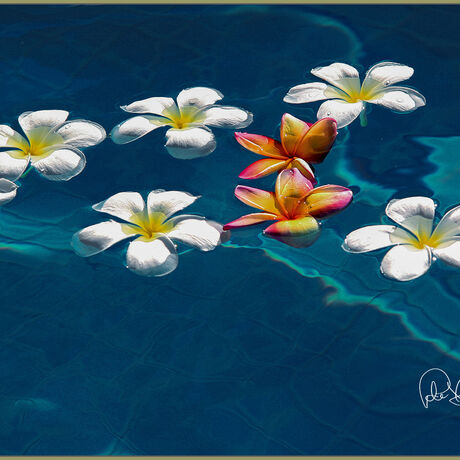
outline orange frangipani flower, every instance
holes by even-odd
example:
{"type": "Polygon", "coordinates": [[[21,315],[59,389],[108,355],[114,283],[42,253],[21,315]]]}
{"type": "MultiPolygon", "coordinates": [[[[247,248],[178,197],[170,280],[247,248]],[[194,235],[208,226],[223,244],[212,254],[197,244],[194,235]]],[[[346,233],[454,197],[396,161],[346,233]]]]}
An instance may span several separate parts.
{"type": "Polygon", "coordinates": [[[264,234],[294,247],[305,247],[311,245],[320,235],[320,225],[317,219],[323,219],[341,211],[349,205],[354,197],[351,190],[345,187],[337,185],[326,185],[314,188],[312,182],[300,173],[297,168],[283,170],[277,177],[274,193],[246,186],[236,186],[235,195],[243,203],[263,211],[246,215],[224,225],[225,230],[253,225],[267,221],[276,221],[264,230],[264,234]]]}
{"type": "Polygon", "coordinates": [[[256,179],[284,169],[296,168],[308,179],[314,184],[316,184],[315,176],[310,164],[321,163],[326,157],[333,145],[337,134],[337,122],[331,118],[323,118],[313,124],[307,123],[287,113],[282,116],[280,133],[281,137],[281,142],[265,136],[239,132],[235,132],[236,139],[242,146],[251,151],[270,158],[259,160],[249,166],[240,173],[239,177],[245,179],[256,179]]]}

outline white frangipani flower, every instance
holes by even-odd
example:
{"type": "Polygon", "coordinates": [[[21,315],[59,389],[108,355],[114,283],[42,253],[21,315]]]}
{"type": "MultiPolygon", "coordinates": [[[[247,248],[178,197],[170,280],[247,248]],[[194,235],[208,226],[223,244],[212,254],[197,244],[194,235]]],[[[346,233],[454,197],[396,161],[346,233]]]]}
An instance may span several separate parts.
{"type": "Polygon", "coordinates": [[[324,80],[332,85],[320,82],[302,84],[291,88],[284,98],[284,102],[299,104],[331,99],[321,104],[317,113],[317,118],[331,117],[336,120],[339,128],[345,127],[361,115],[361,125],[366,126],[366,103],[380,105],[398,112],[410,112],[426,104],[424,96],[412,88],[391,85],[409,79],[415,71],[410,67],[402,64],[391,62],[381,62],[368,70],[364,80],[361,85],[358,71],[352,66],[342,63],[334,63],[328,66],[315,68],[310,72],[315,76],[324,80]]]}
{"type": "Polygon", "coordinates": [[[15,183],[7,179],[1,178],[0,179],[0,206],[2,206],[15,198],[17,189],[18,187],[15,183]]]}
{"type": "Polygon", "coordinates": [[[377,225],[367,226],[352,232],[346,237],[343,247],[346,251],[354,253],[362,253],[393,246],[384,257],[380,267],[383,275],[401,281],[408,281],[419,277],[428,271],[433,261],[438,258],[448,264],[460,268],[460,206],[455,207],[445,214],[433,231],[433,223],[435,212],[435,204],[432,199],[425,197],[411,197],[389,201],[385,212],[387,216],[403,228],[391,225],[377,225]]]}
{"type": "Polygon", "coordinates": [[[191,159],[206,156],[216,149],[216,141],[212,131],[207,127],[217,127],[235,129],[247,127],[252,121],[253,117],[250,112],[236,107],[215,105],[215,102],[222,99],[223,95],[215,89],[203,87],[196,87],[182,90],[177,97],[177,103],[170,97],[154,97],[134,102],[121,108],[127,112],[152,115],[140,115],[129,119],[116,126],[112,131],[110,136],[115,143],[124,144],[135,140],[160,127],[170,127],[166,133],[166,142],[165,146],[171,156],[180,159],[191,159]]]}
{"type": "Polygon", "coordinates": [[[15,181],[22,175],[29,165],[33,167],[47,179],[57,181],[68,180],[80,173],[85,168],[86,158],[78,147],[86,147],[93,146],[103,141],[106,136],[104,128],[96,123],[84,120],[66,121],[69,113],[62,110],[42,110],[33,112],[25,112],[19,116],[19,124],[27,137],[24,137],[7,125],[0,125],[0,147],[9,148],[5,151],[0,151],[0,177],[15,181]]]}
{"type": "Polygon", "coordinates": [[[175,213],[190,205],[198,198],[185,192],[155,190],[149,193],[146,204],[140,193],[134,192],[121,192],[93,206],[95,210],[112,215],[126,222],[121,223],[114,220],[106,221],[86,228],[74,234],[72,241],[72,247],[78,255],[85,257],[94,255],[125,239],[136,236],[137,238],[129,244],[126,256],[126,266],[137,274],[145,276],[163,276],[175,270],[178,264],[178,256],[174,242],[180,242],[203,251],[213,250],[221,241],[222,226],[217,223],[196,215],[182,215],[170,217],[175,213]]]}

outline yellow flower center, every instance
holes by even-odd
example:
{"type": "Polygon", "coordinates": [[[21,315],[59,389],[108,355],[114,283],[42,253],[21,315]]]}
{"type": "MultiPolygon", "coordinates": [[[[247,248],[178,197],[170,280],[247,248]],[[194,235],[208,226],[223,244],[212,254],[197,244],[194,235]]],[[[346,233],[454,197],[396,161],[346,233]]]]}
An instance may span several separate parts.
{"type": "Polygon", "coordinates": [[[442,240],[442,235],[436,234],[434,232],[430,234],[424,233],[417,234],[417,238],[414,238],[413,246],[418,249],[422,249],[426,247],[435,248],[441,244],[442,240]]]}
{"type": "Polygon", "coordinates": [[[193,124],[202,122],[205,120],[205,116],[200,108],[195,107],[191,106],[184,106],[186,107],[169,109],[165,110],[163,114],[171,120],[171,123],[167,123],[177,129],[184,129],[189,127],[193,124]]]}
{"type": "Polygon", "coordinates": [[[35,128],[28,133],[28,144],[16,152],[14,156],[18,158],[22,158],[30,155],[31,157],[46,156],[48,148],[54,145],[63,144],[64,142],[63,138],[59,135],[50,131],[50,127],[42,127],[40,128],[35,128]]]}
{"type": "Polygon", "coordinates": [[[144,212],[135,214],[131,217],[130,221],[138,227],[133,227],[133,233],[140,234],[145,240],[152,240],[163,234],[169,233],[174,227],[173,223],[167,221],[165,213],[159,212],[154,212],[150,213],[144,212]]]}

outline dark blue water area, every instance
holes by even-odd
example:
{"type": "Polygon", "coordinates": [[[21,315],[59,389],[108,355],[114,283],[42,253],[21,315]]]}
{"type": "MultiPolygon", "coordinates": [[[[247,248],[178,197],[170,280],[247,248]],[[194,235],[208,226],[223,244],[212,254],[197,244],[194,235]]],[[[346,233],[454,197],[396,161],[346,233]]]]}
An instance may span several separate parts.
{"type": "MultiPolygon", "coordinates": [[[[354,203],[341,214],[324,222],[322,236],[311,248],[295,249],[261,236],[260,226],[233,232],[231,240],[211,253],[190,251],[181,255],[178,269],[164,278],[139,278],[122,266],[126,243],[84,260],[72,252],[68,242],[75,231],[105,219],[90,206],[120,191],[183,190],[202,196],[189,210],[224,223],[250,211],[232,195],[240,171],[257,158],[236,143],[230,130],[215,129],[218,147],[209,157],[188,161],[174,160],[164,149],[164,130],[160,129],[129,145],[115,145],[109,140],[85,152],[89,163],[83,173],[66,183],[50,182],[33,173],[23,179],[16,199],[0,210],[0,454],[186,454],[257,455],[460,454],[457,434],[460,429],[460,408],[444,400],[424,408],[418,393],[419,378],[428,368],[443,368],[455,384],[460,377],[460,271],[437,262],[425,276],[404,284],[384,279],[378,270],[384,251],[360,255],[346,254],[340,247],[345,235],[358,227],[381,223],[388,200],[421,194],[436,200],[440,214],[460,202],[458,105],[460,98],[460,8],[456,6],[231,6],[0,6],[1,121],[18,129],[17,118],[22,112],[43,109],[69,109],[72,118],[92,119],[109,130],[128,116],[118,107],[149,96],[175,96],[183,87],[212,86],[226,95],[222,103],[244,107],[254,113],[254,122],[246,131],[277,137],[281,115],[286,112],[313,122],[319,104],[289,105],[281,100],[291,86],[314,80],[309,69],[337,61],[352,64],[362,72],[377,62],[387,60],[404,63],[416,69],[409,83],[427,97],[427,106],[404,116],[376,106],[365,129],[356,122],[342,130],[326,161],[317,167],[319,182],[350,186],[355,192],[354,203]]],[[[249,184],[270,190],[274,175],[249,184]]]]}

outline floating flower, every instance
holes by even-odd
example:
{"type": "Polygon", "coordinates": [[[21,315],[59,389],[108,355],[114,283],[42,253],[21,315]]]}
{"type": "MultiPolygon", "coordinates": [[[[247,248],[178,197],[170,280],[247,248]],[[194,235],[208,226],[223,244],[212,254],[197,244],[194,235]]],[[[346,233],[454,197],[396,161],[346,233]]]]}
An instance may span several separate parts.
{"type": "Polygon", "coordinates": [[[320,225],[317,219],[322,219],[330,216],[342,210],[349,205],[353,197],[352,191],[347,188],[336,185],[326,185],[314,188],[312,183],[300,173],[297,168],[283,170],[277,177],[274,193],[246,186],[236,186],[235,195],[239,200],[248,205],[261,210],[262,212],[245,215],[225,225],[224,230],[248,226],[268,221],[276,221],[264,230],[264,234],[294,247],[305,247],[310,245],[319,237],[320,225]]]}
{"type": "Polygon", "coordinates": [[[9,180],[2,178],[0,178],[0,206],[2,206],[7,203],[11,201],[15,198],[17,189],[18,187],[15,183],[9,180]]]}
{"type": "Polygon", "coordinates": [[[384,257],[380,267],[382,274],[389,278],[401,281],[408,281],[419,277],[428,271],[433,261],[438,258],[450,265],[460,267],[460,205],[447,212],[433,231],[433,223],[435,212],[435,205],[432,199],[425,197],[412,197],[390,201],[386,208],[386,215],[403,228],[392,225],[377,225],[367,226],[352,232],[346,237],[343,247],[346,251],[354,253],[362,253],[393,246],[384,257]]]}
{"type": "Polygon", "coordinates": [[[425,105],[426,101],[423,95],[411,88],[391,85],[408,79],[413,75],[414,71],[411,67],[393,62],[382,62],[369,69],[361,86],[358,70],[351,66],[343,63],[334,63],[328,66],[315,68],[310,72],[315,76],[332,84],[333,86],[318,82],[303,84],[291,88],[284,98],[285,102],[298,104],[306,103],[328,99],[332,99],[321,104],[316,118],[331,117],[336,120],[339,128],[346,126],[361,115],[361,125],[366,126],[366,103],[377,104],[399,112],[410,112],[425,105]]]}
{"type": "Polygon", "coordinates": [[[76,253],[81,256],[86,257],[94,255],[125,239],[136,236],[137,238],[129,244],[126,256],[127,268],[140,275],[149,276],[162,276],[174,271],[178,264],[178,255],[173,241],[184,243],[192,247],[205,251],[213,250],[220,242],[222,228],[220,224],[195,215],[182,215],[170,217],[175,213],[190,205],[198,198],[184,192],[155,190],[149,193],[146,204],[140,194],[136,192],[121,192],[93,206],[94,210],[106,213],[126,221],[122,223],[112,220],[103,222],[86,228],[74,234],[72,241],[72,245],[76,253]]]}
{"type": "Polygon", "coordinates": [[[237,107],[215,105],[215,101],[222,100],[223,96],[218,90],[204,87],[197,87],[182,90],[177,97],[177,104],[172,98],[164,97],[152,97],[120,107],[127,112],[153,115],[140,115],[129,119],[116,126],[111,133],[112,140],[118,144],[124,144],[135,140],[160,127],[170,126],[166,133],[166,142],[165,146],[171,156],[180,159],[191,159],[206,156],[216,149],[216,140],[208,126],[236,129],[247,127],[252,121],[253,117],[251,113],[237,107]]]}
{"type": "Polygon", "coordinates": [[[238,132],[235,133],[236,140],[246,149],[269,158],[256,161],[240,173],[239,177],[245,179],[256,179],[280,170],[291,168],[296,168],[315,185],[316,181],[310,163],[321,163],[330,151],[337,135],[337,125],[335,120],[331,118],[324,118],[313,124],[304,122],[287,113],[282,118],[280,132],[281,142],[265,136],[238,132]]]}
{"type": "Polygon", "coordinates": [[[10,126],[0,124],[0,147],[8,147],[10,150],[0,152],[0,177],[15,180],[21,176],[29,165],[33,167],[47,179],[57,181],[68,180],[77,175],[85,168],[86,158],[78,147],[86,147],[93,146],[103,141],[106,136],[104,128],[94,122],[83,120],[66,121],[69,113],[62,110],[42,110],[33,112],[25,112],[19,116],[19,123],[27,138],[13,130],[10,126]]]}

